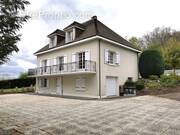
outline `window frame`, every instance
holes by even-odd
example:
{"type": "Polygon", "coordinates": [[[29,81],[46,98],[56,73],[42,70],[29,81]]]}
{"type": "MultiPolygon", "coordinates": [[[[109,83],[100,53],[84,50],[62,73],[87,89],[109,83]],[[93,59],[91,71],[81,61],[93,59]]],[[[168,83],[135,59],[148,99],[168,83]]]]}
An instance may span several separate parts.
{"type": "Polygon", "coordinates": [[[116,61],[115,63],[116,59],[116,52],[109,50],[108,51],[108,59],[107,63],[111,65],[116,65],[116,61]]]}
{"type": "Polygon", "coordinates": [[[41,78],[40,82],[41,80],[40,87],[43,88],[48,88],[49,86],[48,82],[49,84],[49,79],[45,78],[41,78]]]}
{"type": "Polygon", "coordinates": [[[58,71],[63,71],[64,69],[64,62],[65,64],[64,60],[64,56],[59,56],[58,59],[58,71]]]}
{"type": "Polygon", "coordinates": [[[84,51],[80,52],[77,53],[78,59],[78,69],[85,69],[86,65],[86,60],[85,56],[86,52],[84,51]]]}
{"type": "Polygon", "coordinates": [[[73,36],[74,37],[73,33],[74,35],[73,30],[70,30],[65,33],[67,33],[66,37],[67,35],[66,39],[67,37],[67,42],[70,42],[74,40],[73,36]]]}
{"type": "Polygon", "coordinates": [[[83,91],[81,92],[86,91],[86,84],[87,80],[86,77],[78,77],[80,78],[76,78],[75,81],[75,87],[76,91],[83,91]],[[78,85],[79,85],[79,86],[78,87],[78,85]],[[80,85],[81,85],[81,86],[80,87],[80,85]]]}

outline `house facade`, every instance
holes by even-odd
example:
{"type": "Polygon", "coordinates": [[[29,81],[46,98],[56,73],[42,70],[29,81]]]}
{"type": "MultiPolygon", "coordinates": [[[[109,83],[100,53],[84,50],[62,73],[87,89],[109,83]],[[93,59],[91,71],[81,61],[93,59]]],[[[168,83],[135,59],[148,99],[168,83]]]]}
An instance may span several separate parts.
{"type": "Polygon", "coordinates": [[[101,98],[109,96],[119,96],[119,86],[124,84],[128,77],[132,77],[135,82],[138,78],[138,53],[141,51],[134,47],[130,43],[99,21],[95,15],[91,19],[83,23],[74,22],[62,30],[58,29],[49,35],[48,36],[49,40],[49,44],[39,50],[35,54],[37,57],[37,68],[33,70],[30,70],[31,75],[36,77],[36,93],[51,94],[69,96],[88,97],[97,98],[101,98]]]}

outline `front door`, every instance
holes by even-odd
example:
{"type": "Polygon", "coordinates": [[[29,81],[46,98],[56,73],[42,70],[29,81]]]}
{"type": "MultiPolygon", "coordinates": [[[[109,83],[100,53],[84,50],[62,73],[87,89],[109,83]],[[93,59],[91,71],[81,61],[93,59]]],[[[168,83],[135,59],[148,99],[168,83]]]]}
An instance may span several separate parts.
{"type": "Polygon", "coordinates": [[[56,79],[56,94],[58,95],[62,95],[62,79],[63,78],[59,77],[57,78],[56,79]]]}

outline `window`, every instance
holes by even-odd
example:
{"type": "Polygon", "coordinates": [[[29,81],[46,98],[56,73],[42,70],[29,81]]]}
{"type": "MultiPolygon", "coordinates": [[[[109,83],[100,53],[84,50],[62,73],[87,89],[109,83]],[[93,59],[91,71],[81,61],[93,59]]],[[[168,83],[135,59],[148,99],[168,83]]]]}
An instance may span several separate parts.
{"type": "Polygon", "coordinates": [[[76,86],[75,85],[76,89],[77,90],[82,91],[86,90],[86,79],[83,77],[78,78],[76,80],[76,84],[75,82],[76,86]]]}
{"type": "Polygon", "coordinates": [[[110,64],[114,64],[115,62],[116,53],[115,53],[111,51],[109,51],[108,60],[109,65],[110,64]]]}
{"type": "Polygon", "coordinates": [[[46,78],[42,78],[41,81],[41,87],[46,87],[44,88],[48,87],[48,79],[46,78]]]}
{"type": "Polygon", "coordinates": [[[50,40],[50,47],[53,47],[54,45],[54,37],[51,37],[50,40]]]}
{"type": "Polygon", "coordinates": [[[42,60],[42,65],[44,73],[45,72],[47,72],[47,60],[42,60]]]}
{"type": "Polygon", "coordinates": [[[74,40],[73,30],[71,31],[66,32],[66,42],[70,42],[74,40]]]}
{"type": "Polygon", "coordinates": [[[64,69],[64,57],[62,56],[63,57],[58,57],[58,67],[59,71],[65,70],[64,69]]]}
{"type": "Polygon", "coordinates": [[[105,63],[107,64],[114,65],[119,65],[120,63],[120,54],[117,52],[111,51],[107,49],[105,49],[105,57],[104,55],[105,59],[105,63]]]}
{"type": "Polygon", "coordinates": [[[79,54],[78,52],[79,65],[79,69],[84,69],[85,67],[85,52],[80,52],[79,54]]]}
{"type": "Polygon", "coordinates": [[[57,36],[52,36],[54,37],[50,37],[49,49],[50,48],[51,48],[55,46],[56,46],[57,42],[57,36]]]}

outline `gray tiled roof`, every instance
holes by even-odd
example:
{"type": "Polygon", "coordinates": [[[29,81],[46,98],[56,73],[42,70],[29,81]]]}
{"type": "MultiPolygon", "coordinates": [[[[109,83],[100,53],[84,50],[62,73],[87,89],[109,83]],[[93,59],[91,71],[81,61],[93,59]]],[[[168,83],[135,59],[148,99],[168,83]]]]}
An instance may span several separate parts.
{"type": "Polygon", "coordinates": [[[65,36],[65,32],[61,30],[57,29],[55,31],[48,35],[49,36],[53,35],[54,34],[58,34],[62,36],[65,36]]]}
{"type": "MultiPolygon", "coordinates": [[[[97,35],[111,40],[119,43],[132,48],[138,50],[139,50],[139,49],[135,47],[125,39],[123,38],[119,35],[113,31],[101,22],[95,18],[93,18],[81,24],[81,26],[84,26],[84,31],[82,31],[82,32],[76,39],[71,42],[65,43],[65,39],[64,39],[58,44],[54,48],[68,44],[74,42],[91,37],[95,36],[97,35]]],[[[47,45],[45,46],[36,52],[37,53],[45,51],[52,49],[53,48],[49,48],[49,45],[47,45]]],[[[72,24],[67,27],[69,27],[73,26],[73,22],[72,24]]]]}
{"type": "Polygon", "coordinates": [[[86,27],[84,25],[79,23],[75,21],[73,23],[64,28],[64,30],[65,30],[73,26],[76,26],[83,29],[86,27]]]}

